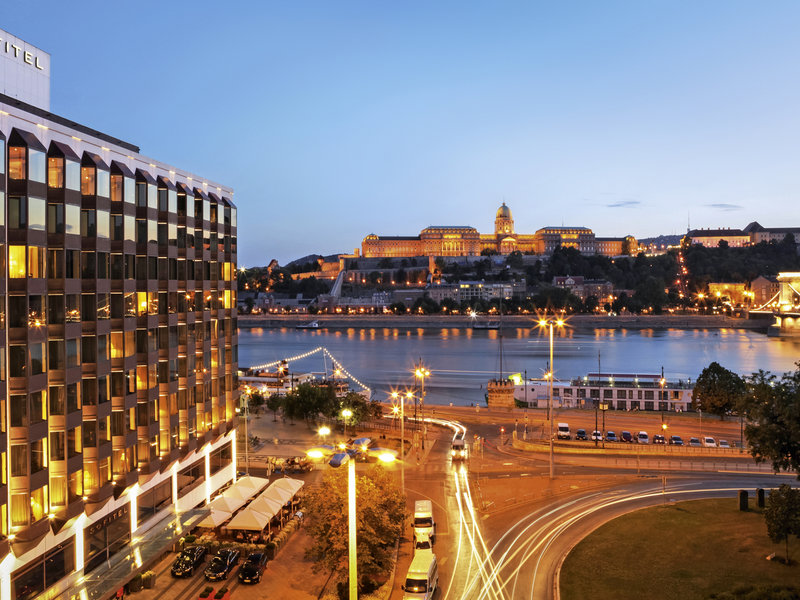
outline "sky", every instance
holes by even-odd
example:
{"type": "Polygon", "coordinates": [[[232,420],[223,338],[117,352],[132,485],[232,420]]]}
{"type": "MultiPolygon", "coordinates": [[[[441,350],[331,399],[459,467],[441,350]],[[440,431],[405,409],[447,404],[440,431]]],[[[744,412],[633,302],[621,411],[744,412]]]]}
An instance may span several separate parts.
{"type": "Polygon", "coordinates": [[[234,188],[238,210],[239,266],[262,266],[274,258],[282,264],[304,255],[352,252],[366,235],[416,235],[428,225],[468,225],[491,234],[496,208],[504,201],[512,208],[517,233],[531,233],[547,225],[589,226],[599,236],[680,234],[691,228],[743,227],[755,219],[765,226],[800,226],[800,2],[713,1],[493,2],[408,1],[118,2],[79,2],[7,2],[0,14],[0,27],[51,54],[51,112],[138,145],[144,154],[234,188]]]}

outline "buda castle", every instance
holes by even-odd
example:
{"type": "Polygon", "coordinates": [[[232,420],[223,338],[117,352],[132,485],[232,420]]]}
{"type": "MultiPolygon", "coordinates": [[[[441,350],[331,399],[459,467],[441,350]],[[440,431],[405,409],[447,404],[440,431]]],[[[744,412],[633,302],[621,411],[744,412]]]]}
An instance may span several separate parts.
{"type": "Polygon", "coordinates": [[[638,243],[634,237],[598,238],[591,229],[584,227],[544,227],[532,234],[519,234],[514,231],[514,222],[510,208],[504,203],[496,211],[494,234],[481,234],[472,226],[430,226],[424,229],[416,236],[380,236],[373,234],[366,236],[362,243],[362,256],[366,258],[395,257],[478,256],[488,251],[504,255],[516,252],[550,255],[558,246],[575,248],[584,254],[597,254],[612,256],[637,253],[638,243]]]}

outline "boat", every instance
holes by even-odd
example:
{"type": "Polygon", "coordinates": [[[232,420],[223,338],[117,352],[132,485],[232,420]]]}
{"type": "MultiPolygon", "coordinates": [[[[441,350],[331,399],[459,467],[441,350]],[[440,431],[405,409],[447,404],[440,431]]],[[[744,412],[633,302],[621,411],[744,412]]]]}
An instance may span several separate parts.
{"type": "Polygon", "coordinates": [[[490,321],[488,322],[477,322],[473,323],[472,328],[475,330],[496,330],[500,329],[500,321],[490,321]]]}
{"type": "MultiPolygon", "coordinates": [[[[684,412],[692,410],[692,399],[693,385],[691,380],[667,381],[661,374],[604,373],[588,373],[582,377],[565,380],[555,379],[552,384],[553,396],[553,404],[555,408],[594,408],[596,403],[600,400],[601,408],[605,407],[615,410],[631,410],[684,412]]],[[[546,378],[525,380],[518,375],[510,377],[514,384],[514,398],[519,404],[532,408],[547,407],[550,383],[546,378]]]]}
{"type": "Polygon", "coordinates": [[[318,329],[319,325],[318,321],[310,321],[310,322],[298,324],[296,325],[296,329],[318,329]]]}

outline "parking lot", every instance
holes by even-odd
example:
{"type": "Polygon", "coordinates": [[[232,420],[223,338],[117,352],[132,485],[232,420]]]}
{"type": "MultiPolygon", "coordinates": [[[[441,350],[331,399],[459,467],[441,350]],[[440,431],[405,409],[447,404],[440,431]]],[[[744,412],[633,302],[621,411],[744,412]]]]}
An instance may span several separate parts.
{"type": "MultiPolygon", "coordinates": [[[[210,559],[208,556],[203,566],[197,569],[193,576],[185,579],[173,578],[170,574],[170,569],[178,554],[172,551],[152,569],[156,574],[155,587],[130,594],[130,597],[139,600],[194,600],[206,586],[211,586],[216,592],[224,588],[229,589],[231,598],[254,599],[290,598],[300,600],[316,600],[327,581],[328,573],[313,573],[312,563],[304,558],[305,549],[310,545],[310,539],[302,528],[293,534],[285,546],[281,548],[276,558],[268,562],[260,583],[252,585],[241,584],[238,580],[238,566],[232,571],[227,580],[219,582],[207,582],[202,574],[210,559]]],[[[245,557],[241,558],[239,565],[241,565],[245,557]]]]}

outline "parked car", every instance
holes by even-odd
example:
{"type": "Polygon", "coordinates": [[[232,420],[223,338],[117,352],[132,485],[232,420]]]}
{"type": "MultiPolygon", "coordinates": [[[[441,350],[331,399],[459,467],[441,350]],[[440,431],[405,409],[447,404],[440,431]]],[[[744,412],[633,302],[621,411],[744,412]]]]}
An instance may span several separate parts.
{"type": "Polygon", "coordinates": [[[718,444],[719,448],[725,448],[730,449],[731,447],[730,443],[726,440],[724,440],[720,439],[718,444]]]}
{"type": "Polygon", "coordinates": [[[614,431],[607,431],[606,434],[606,441],[611,442],[615,442],[619,441],[614,431]]]}
{"type": "Polygon", "coordinates": [[[199,566],[202,565],[206,557],[207,551],[206,547],[202,546],[188,546],[181,552],[173,564],[171,570],[172,577],[191,577],[199,566]]]}
{"type": "Polygon", "coordinates": [[[699,439],[700,438],[692,437],[689,441],[688,446],[693,447],[702,447],[702,445],[699,439]]]}
{"type": "Polygon", "coordinates": [[[716,442],[713,437],[704,437],[703,440],[703,446],[706,447],[710,447],[714,448],[717,447],[716,442]]]}
{"type": "Polygon", "coordinates": [[[588,440],[588,437],[585,429],[578,429],[576,432],[575,439],[577,440],[584,441],[588,440]]]}
{"type": "Polygon", "coordinates": [[[211,562],[204,572],[205,578],[209,581],[217,581],[227,579],[228,576],[238,562],[240,555],[239,550],[229,549],[220,549],[212,559],[211,562]]]}
{"type": "Polygon", "coordinates": [[[685,444],[684,443],[681,437],[677,435],[671,435],[669,439],[669,444],[672,445],[682,446],[685,444]]]}
{"type": "Polygon", "coordinates": [[[596,430],[595,429],[592,433],[591,437],[592,441],[601,441],[603,440],[603,436],[601,432],[596,430]]]}
{"type": "Polygon", "coordinates": [[[339,467],[345,465],[350,460],[350,456],[345,452],[337,453],[333,455],[328,464],[333,467],[339,467]]]}
{"type": "Polygon", "coordinates": [[[633,441],[633,437],[630,431],[622,431],[621,433],[620,440],[621,442],[632,443],[633,441]]]}
{"type": "Polygon", "coordinates": [[[650,443],[650,439],[648,433],[644,431],[641,431],[637,433],[636,442],[642,444],[648,444],[650,443]]]}
{"type": "Polygon", "coordinates": [[[653,444],[666,444],[666,440],[664,435],[659,434],[655,434],[653,437],[653,444]]]}
{"type": "Polygon", "coordinates": [[[267,554],[264,552],[251,552],[241,567],[238,574],[238,578],[241,583],[259,583],[267,563],[267,554]]]}

